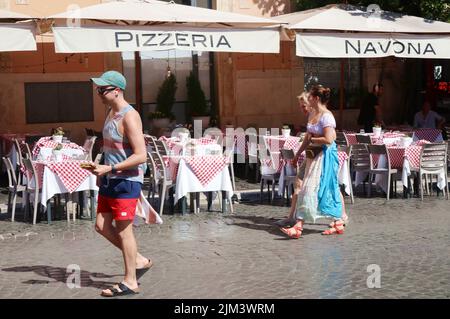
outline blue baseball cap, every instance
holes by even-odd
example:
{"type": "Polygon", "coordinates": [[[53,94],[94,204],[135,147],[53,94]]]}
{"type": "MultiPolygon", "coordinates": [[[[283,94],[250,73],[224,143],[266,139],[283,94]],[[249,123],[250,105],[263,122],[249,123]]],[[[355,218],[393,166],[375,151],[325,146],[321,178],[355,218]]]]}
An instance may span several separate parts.
{"type": "Polygon", "coordinates": [[[126,86],[126,80],[124,76],[119,72],[115,71],[107,71],[100,76],[102,77],[96,78],[91,78],[92,81],[98,86],[112,86],[125,90],[126,86]]]}

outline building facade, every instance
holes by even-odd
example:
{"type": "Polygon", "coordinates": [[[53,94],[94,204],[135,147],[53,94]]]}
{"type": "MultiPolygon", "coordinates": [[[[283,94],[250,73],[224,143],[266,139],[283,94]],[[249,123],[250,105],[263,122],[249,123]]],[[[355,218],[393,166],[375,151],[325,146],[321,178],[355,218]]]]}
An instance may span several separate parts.
{"type": "MultiPolygon", "coordinates": [[[[312,78],[337,90],[339,89],[340,60],[303,59],[295,55],[295,43],[282,40],[280,54],[207,53],[199,54],[188,52],[164,52],[143,54],[142,65],[143,116],[144,126],[148,125],[146,116],[155,106],[157,89],[169,69],[177,75],[178,83],[177,101],[174,112],[180,124],[188,120],[188,111],[185,107],[186,94],[185,78],[191,70],[198,72],[204,91],[221,126],[230,125],[244,128],[248,126],[267,127],[280,127],[284,124],[291,124],[298,127],[306,125],[305,117],[297,108],[297,97],[312,78]]],[[[135,94],[134,58],[132,53],[55,54],[52,35],[37,36],[38,50],[34,52],[12,52],[0,53],[0,132],[29,132],[50,133],[51,127],[62,126],[71,132],[71,139],[79,143],[85,139],[85,128],[101,130],[106,114],[106,109],[87,85],[91,77],[98,76],[106,70],[114,69],[125,73],[129,86],[125,96],[130,103],[136,102],[135,94]]],[[[346,108],[338,126],[345,128],[355,128],[359,110],[352,98],[378,81],[382,79],[385,89],[381,102],[386,122],[404,122],[404,118],[399,118],[397,110],[404,108],[407,99],[402,91],[408,84],[405,80],[407,62],[399,59],[387,58],[345,61],[347,99],[346,108]]],[[[290,0],[179,0],[178,3],[214,8],[218,10],[267,17],[289,13],[292,9],[290,0]]],[[[60,0],[56,1],[36,0],[0,0],[0,7],[34,16],[46,16],[67,10],[74,2],[81,7],[104,2],[99,0],[60,0]]]]}

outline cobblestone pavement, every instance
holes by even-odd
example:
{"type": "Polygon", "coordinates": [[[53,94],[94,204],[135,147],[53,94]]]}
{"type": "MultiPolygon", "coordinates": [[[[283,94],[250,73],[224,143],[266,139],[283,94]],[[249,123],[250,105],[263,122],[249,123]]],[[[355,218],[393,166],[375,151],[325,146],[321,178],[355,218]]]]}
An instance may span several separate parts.
{"type": "MultiPolygon", "coordinates": [[[[141,293],[136,298],[450,298],[450,202],[441,197],[426,197],[423,202],[416,198],[405,199],[397,198],[386,202],[382,197],[356,198],[355,205],[347,204],[351,221],[345,234],[338,236],[323,236],[319,233],[326,228],[326,220],[314,225],[306,225],[303,237],[297,240],[289,240],[273,225],[274,221],[285,216],[288,210],[280,201],[277,205],[261,204],[250,194],[245,195],[247,200],[235,205],[235,213],[201,212],[197,215],[164,215],[164,225],[137,226],[136,235],[140,251],[154,260],[154,267],[140,279],[141,293]],[[368,271],[368,265],[378,264],[381,274],[381,288],[368,288],[367,281],[372,272],[368,271]]],[[[78,220],[69,224],[63,219],[48,225],[44,221],[35,226],[22,222],[20,215],[17,222],[11,223],[4,213],[0,215],[0,298],[99,298],[99,289],[121,280],[122,260],[121,253],[94,231],[91,220],[78,220]],[[81,270],[81,288],[70,289],[66,284],[69,274],[65,271],[69,265],[78,265],[81,270]]]]}

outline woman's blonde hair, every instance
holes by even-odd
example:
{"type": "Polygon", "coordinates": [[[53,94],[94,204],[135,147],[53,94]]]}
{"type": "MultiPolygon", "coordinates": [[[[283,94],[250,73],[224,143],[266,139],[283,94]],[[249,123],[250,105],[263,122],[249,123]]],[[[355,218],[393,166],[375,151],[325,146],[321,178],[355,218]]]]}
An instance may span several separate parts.
{"type": "Polygon", "coordinates": [[[298,96],[297,97],[297,98],[299,102],[304,102],[302,103],[307,104],[307,94],[309,94],[305,91],[303,92],[298,96]]]}

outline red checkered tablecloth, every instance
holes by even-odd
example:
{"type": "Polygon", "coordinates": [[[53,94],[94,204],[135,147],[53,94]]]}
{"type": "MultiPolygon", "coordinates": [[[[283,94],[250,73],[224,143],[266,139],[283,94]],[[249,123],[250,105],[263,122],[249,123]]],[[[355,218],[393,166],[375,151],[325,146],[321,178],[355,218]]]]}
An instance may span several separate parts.
{"type": "MultiPolygon", "coordinates": [[[[339,168],[342,167],[343,164],[345,160],[349,159],[349,157],[347,153],[343,151],[338,151],[338,154],[339,168]]],[[[305,158],[304,155],[304,153],[302,153],[301,157],[299,159],[299,166],[302,163],[305,158]]]]}
{"type": "Polygon", "coordinates": [[[71,161],[55,162],[43,161],[39,162],[37,161],[33,163],[39,178],[39,182],[40,188],[42,188],[43,178],[44,171],[46,167],[52,171],[56,175],[57,175],[67,190],[71,193],[75,191],[86,179],[89,175],[93,174],[88,170],[84,169],[80,167],[80,164],[87,161],[71,161]]]}
{"type": "MultiPolygon", "coordinates": [[[[174,151],[174,154],[179,154],[184,146],[181,144],[181,140],[177,137],[174,137],[168,138],[163,136],[158,139],[164,141],[170,150],[174,151]]],[[[217,144],[217,140],[206,137],[201,137],[203,138],[195,139],[190,139],[189,142],[190,143],[194,145],[208,145],[217,144]]]]}
{"type": "MultiPolygon", "coordinates": [[[[270,159],[264,159],[260,161],[262,165],[268,167],[272,167],[270,168],[276,169],[277,173],[280,173],[286,163],[286,161],[281,159],[278,163],[278,167],[273,167],[272,164],[272,160],[270,159]]],[[[347,153],[343,151],[338,151],[339,168],[341,168],[345,160],[347,160],[349,157],[347,153]]],[[[303,152],[300,156],[298,160],[298,166],[300,166],[304,160],[305,158],[305,153],[303,152]]]]}
{"type": "Polygon", "coordinates": [[[419,129],[414,131],[413,139],[416,140],[426,140],[430,142],[439,142],[443,141],[442,131],[438,129],[429,129],[423,128],[425,129],[419,129]]]}
{"type": "Polygon", "coordinates": [[[164,160],[165,167],[168,171],[170,175],[171,180],[175,182],[177,177],[178,168],[179,164],[180,156],[172,157],[174,156],[163,156],[163,162],[164,160]]]}
{"type": "Polygon", "coordinates": [[[263,136],[263,137],[267,142],[268,148],[269,146],[270,151],[274,151],[276,152],[281,150],[279,149],[284,149],[293,150],[295,151],[299,149],[301,145],[299,137],[289,136],[291,137],[277,136],[263,136]]]}
{"type": "Polygon", "coordinates": [[[338,151],[339,167],[339,168],[343,166],[344,161],[349,159],[349,157],[347,153],[342,151],[338,151]]]}
{"type": "Polygon", "coordinates": [[[226,157],[222,156],[194,156],[190,157],[186,156],[184,159],[200,182],[204,186],[208,185],[214,178],[218,174],[223,170],[228,163],[226,157]]]}
{"type": "Polygon", "coordinates": [[[349,145],[353,145],[358,143],[356,137],[356,133],[348,133],[350,134],[345,133],[345,134],[347,138],[347,142],[348,140],[349,145]]]}
{"type": "Polygon", "coordinates": [[[164,161],[166,166],[169,170],[173,180],[176,180],[178,169],[180,159],[184,159],[189,167],[200,182],[204,186],[208,185],[228,164],[228,160],[225,156],[209,155],[204,156],[176,156],[174,157],[164,156],[164,161]]]}
{"type": "Polygon", "coordinates": [[[214,139],[207,137],[201,137],[203,138],[196,139],[192,139],[189,141],[193,144],[198,145],[206,145],[217,144],[217,141],[214,139]]]}
{"type": "Polygon", "coordinates": [[[280,159],[279,161],[275,161],[276,165],[276,167],[273,166],[273,163],[271,159],[269,158],[265,158],[267,159],[261,159],[261,165],[267,167],[274,169],[275,169],[277,173],[280,173],[284,166],[284,161],[280,159]]]}
{"type": "Polygon", "coordinates": [[[41,147],[42,148],[54,148],[59,144],[61,144],[63,149],[79,149],[84,151],[85,152],[86,151],[83,147],[71,142],[72,143],[58,143],[52,140],[52,137],[43,137],[36,143],[32,151],[33,156],[36,157],[39,155],[41,147]]]}
{"type": "Polygon", "coordinates": [[[420,157],[422,146],[418,145],[412,145],[406,148],[402,147],[388,147],[389,156],[390,158],[391,168],[402,169],[405,157],[409,162],[410,166],[415,168],[419,167],[420,161],[420,157]]]}
{"type": "Polygon", "coordinates": [[[159,140],[164,142],[169,150],[174,154],[178,155],[179,154],[180,154],[183,148],[183,146],[181,143],[179,138],[178,137],[174,137],[168,138],[164,136],[163,136],[159,138],[159,140]]]}
{"type": "MultiPolygon", "coordinates": [[[[386,132],[385,134],[384,132],[380,138],[373,137],[373,133],[368,133],[368,134],[371,138],[373,144],[382,144],[384,143],[384,139],[389,139],[405,137],[405,134],[401,133],[386,132]]],[[[358,143],[355,135],[359,133],[352,133],[350,134],[345,134],[347,138],[349,145],[353,145],[358,143]]]]}

